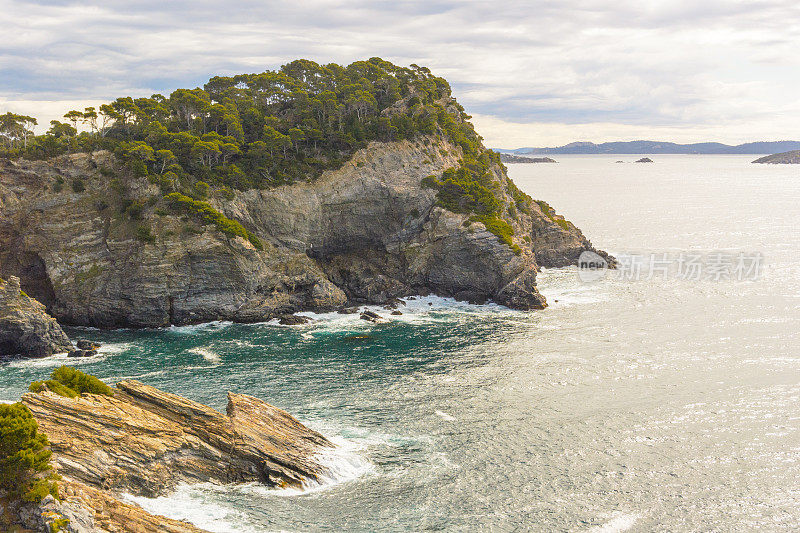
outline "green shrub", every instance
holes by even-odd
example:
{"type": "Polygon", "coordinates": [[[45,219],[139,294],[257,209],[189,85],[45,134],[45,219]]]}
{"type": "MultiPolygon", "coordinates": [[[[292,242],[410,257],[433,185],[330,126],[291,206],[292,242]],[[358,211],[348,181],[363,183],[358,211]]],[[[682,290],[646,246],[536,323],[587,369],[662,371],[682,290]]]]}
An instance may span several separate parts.
{"type": "Polygon", "coordinates": [[[522,252],[521,248],[513,242],[512,237],[514,233],[512,226],[502,219],[494,215],[484,216],[473,215],[467,220],[470,222],[479,222],[483,223],[487,230],[497,236],[500,241],[508,246],[513,250],[515,254],[520,255],[522,252]]]}
{"type": "Polygon", "coordinates": [[[66,531],[68,526],[70,522],[69,519],[61,517],[55,520],[51,523],[49,527],[50,533],[58,533],[61,531],[66,531]]]}
{"type": "Polygon", "coordinates": [[[38,432],[38,424],[27,407],[20,403],[13,404],[0,404],[0,487],[14,496],[22,498],[27,501],[39,501],[48,494],[58,497],[58,488],[56,483],[49,479],[42,479],[41,474],[51,469],[49,462],[51,454],[46,436],[38,432]]]}
{"type": "Polygon", "coordinates": [[[58,176],[55,181],[52,187],[54,192],[59,193],[57,192],[62,192],[65,181],[62,176],[58,176]]]}
{"type": "Polygon", "coordinates": [[[94,376],[86,374],[73,367],[66,366],[63,366],[53,371],[50,379],[43,382],[39,381],[33,382],[29,387],[30,392],[39,392],[44,384],[51,392],[67,397],[74,398],[84,393],[106,395],[113,395],[112,389],[107,385],[94,376]]]}
{"type": "Polygon", "coordinates": [[[150,227],[146,225],[141,225],[137,227],[136,234],[136,238],[141,241],[147,243],[151,243],[151,244],[156,242],[156,236],[152,232],[150,227]]]}
{"type": "Polygon", "coordinates": [[[72,190],[76,193],[80,193],[85,191],[85,185],[82,179],[78,178],[74,178],[76,179],[73,179],[71,184],[72,190]]]}
{"type": "Polygon", "coordinates": [[[145,203],[140,200],[134,200],[128,204],[125,210],[130,217],[135,220],[138,220],[142,218],[142,214],[145,208],[145,203]]]}

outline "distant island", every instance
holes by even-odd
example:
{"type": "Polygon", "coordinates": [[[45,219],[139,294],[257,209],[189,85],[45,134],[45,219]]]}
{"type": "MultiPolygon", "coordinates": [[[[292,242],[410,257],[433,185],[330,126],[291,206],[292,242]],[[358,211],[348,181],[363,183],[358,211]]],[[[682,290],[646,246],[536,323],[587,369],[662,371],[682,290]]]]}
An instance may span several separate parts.
{"type": "Polygon", "coordinates": [[[800,150],[800,141],[752,142],[733,146],[714,142],[687,144],[679,144],[670,142],[650,141],[630,141],[628,142],[609,142],[597,144],[590,142],[574,142],[560,147],[542,148],[528,147],[513,149],[494,149],[498,152],[517,155],[590,154],[617,154],[640,155],[665,154],[773,154],[784,152],[800,150]]]}
{"type": "Polygon", "coordinates": [[[779,153],[760,158],[751,163],[770,164],[800,164],[800,149],[786,152],[779,153]]]}
{"type": "Polygon", "coordinates": [[[520,156],[511,154],[501,153],[500,160],[504,163],[521,163],[525,164],[530,163],[557,163],[557,161],[551,158],[547,157],[534,157],[520,156]]]}

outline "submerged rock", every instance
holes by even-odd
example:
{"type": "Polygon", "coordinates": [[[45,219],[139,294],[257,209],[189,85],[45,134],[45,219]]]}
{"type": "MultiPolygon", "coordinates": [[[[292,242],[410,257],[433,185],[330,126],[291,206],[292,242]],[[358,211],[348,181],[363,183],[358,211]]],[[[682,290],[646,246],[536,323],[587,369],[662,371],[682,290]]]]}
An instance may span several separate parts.
{"type": "Polygon", "coordinates": [[[23,357],[43,357],[62,352],[68,352],[73,348],[69,339],[53,317],[48,315],[44,306],[21,291],[19,278],[12,276],[6,281],[0,279],[0,357],[16,356],[23,357]]]}

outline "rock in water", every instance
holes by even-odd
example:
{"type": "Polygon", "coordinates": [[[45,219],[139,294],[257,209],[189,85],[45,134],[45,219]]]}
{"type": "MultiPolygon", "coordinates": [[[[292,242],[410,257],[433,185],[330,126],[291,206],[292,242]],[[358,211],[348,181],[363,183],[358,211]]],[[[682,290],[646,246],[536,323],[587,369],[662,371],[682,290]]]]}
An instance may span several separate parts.
{"type": "Polygon", "coordinates": [[[311,322],[311,319],[307,317],[299,315],[283,315],[279,317],[279,324],[284,325],[300,325],[305,324],[311,322]]]}
{"type": "Polygon", "coordinates": [[[10,356],[31,357],[45,357],[55,353],[71,351],[73,347],[69,339],[54,318],[48,315],[43,305],[23,293],[20,287],[20,280],[12,275],[7,281],[0,280],[0,357],[10,356]]]}
{"type": "Polygon", "coordinates": [[[383,323],[387,320],[376,313],[368,310],[364,310],[360,315],[360,319],[371,322],[376,323],[383,323]]]}
{"type": "Polygon", "coordinates": [[[87,350],[95,350],[99,348],[100,344],[84,339],[80,339],[76,341],[75,345],[78,349],[87,350]]]}
{"type": "Polygon", "coordinates": [[[23,394],[22,401],[32,412],[39,425],[39,430],[50,439],[56,471],[67,479],[93,488],[153,497],[168,494],[179,484],[205,482],[223,483],[255,481],[278,487],[300,487],[320,481],[328,472],[317,460],[317,453],[334,445],[322,435],[308,428],[283,411],[253,397],[229,393],[226,414],[179,396],[131,380],[120,382],[112,397],[88,394],[72,399],[47,391],[23,394]]]}

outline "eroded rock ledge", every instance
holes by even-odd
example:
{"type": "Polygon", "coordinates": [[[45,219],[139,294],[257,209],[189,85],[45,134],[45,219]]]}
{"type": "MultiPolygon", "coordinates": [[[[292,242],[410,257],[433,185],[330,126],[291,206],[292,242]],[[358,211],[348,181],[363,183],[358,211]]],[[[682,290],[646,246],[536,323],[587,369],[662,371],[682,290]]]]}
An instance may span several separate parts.
{"type": "Polygon", "coordinates": [[[118,495],[122,493],[151,497],[168,494],[182,483],[210,482],[215,483],[258,482],[277,487],[299,487],[319,482],[328,472],[317,460],[318,454],[334,445],[322,435],[306,427],[287,413],[252,396],[229,393],[226,414],[185,398],[131,380],[118,383],[113,396],[88,394],[72,399],[47,391],[23,394],[21,401],[32,411],[42,433],[50,440],[53,456],[51,462],[61,477],[62,503],[47,497],[40,507],[49,507],[71,520],[71,531],[194,532],[199,530],[190,524],[148,514],[139,507],[120,500],[118,495]]]}

